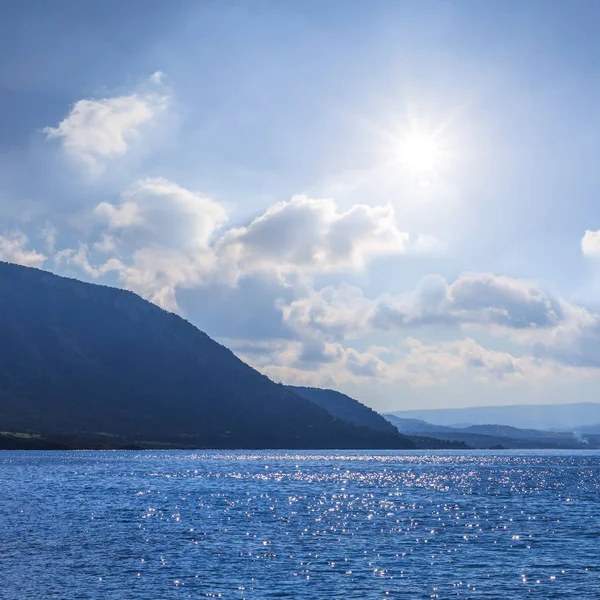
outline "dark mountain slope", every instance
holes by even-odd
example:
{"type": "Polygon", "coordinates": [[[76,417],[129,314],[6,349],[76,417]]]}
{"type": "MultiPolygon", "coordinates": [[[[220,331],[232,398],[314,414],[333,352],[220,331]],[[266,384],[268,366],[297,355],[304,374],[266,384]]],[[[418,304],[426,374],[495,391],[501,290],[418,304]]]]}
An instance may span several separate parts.
{"type": "Polygon", "coordinates": [[[462,442],[422,436],[406,435],[399,432],[398,428],[377,412],[357,400],[334,390],[308,387],[286,386],[298,395],[304,397],[325,410],[335,417],[357,426],[365,427],[395,437],[399,436],[413,443],[416,448],[421,449],[466,449],[470,447],[462,442]]]}
{"type": "Polygon", "coordinates": [[[172,440],[181,445],[201,447],[296,448],[352,448],[410,447],[411,443],[398,436],[383,435],[336,420],[324,410],[265,377],[238,359],[234,354],[178,316],[165,311],[129,292],[63,278],[38,270],[0,262],[0,431],[35,431],[47,434],[73,434],[98,433],[118,435],[131,440],[172,440]]]}
{"type": "Polygon", "coordinates": [[[308,387],[286,386],[296,394],[308,400],[324,409],[335,417],[353,424],[384,432],[397,434],[397,429],[387,420],[375,411],[356,400],[340,392],[333,390],[308,387]]]}

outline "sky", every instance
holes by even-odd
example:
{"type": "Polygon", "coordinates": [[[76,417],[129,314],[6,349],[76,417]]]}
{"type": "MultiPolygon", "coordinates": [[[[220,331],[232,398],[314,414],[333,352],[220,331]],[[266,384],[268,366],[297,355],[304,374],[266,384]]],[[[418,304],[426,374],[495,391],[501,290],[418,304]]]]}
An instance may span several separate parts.
{"type": "Polygon", "coordinates": [[[318,1],[153,0],[48,2],[25,0],[0,8],[0,259],[92,282],[126,288],[190,321],[275,381],[339,389],[380,411],[485,405],[598,401],[600,378],[600,139],[599,2],[542,0],[318,1]]]}

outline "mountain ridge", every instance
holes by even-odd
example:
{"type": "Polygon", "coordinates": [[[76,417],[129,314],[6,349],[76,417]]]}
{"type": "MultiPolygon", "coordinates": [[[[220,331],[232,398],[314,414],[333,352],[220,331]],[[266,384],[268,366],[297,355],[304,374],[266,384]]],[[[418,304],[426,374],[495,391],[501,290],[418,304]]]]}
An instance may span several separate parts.
{"type": "Polygon", "coordinates": [[[460,442],[477,449],[596,449],[600,448],[600,434],[590,433],[583,434],[567,431],[560,432],[518,428],[510,426],[490,424],[482,425],[459,426],[453,427],[428,423],[420,419],[398,417],[388,413],[385,417],[402,433],[409,436],[419,435],[428,437],[439,438],[454,442],[460,442]]]}
{"type": "Polygon", "coordinates": [[[307,399],[325,410],[336,417],[356,425],[367,427],[379,431],[390,433],[394,433],[397,429],[392,425],[381,415],[373,409],[343,393],[331,389],[301,386],[289,386],[285,386],[298,395],[307,399]]]}
{"type": "Polygon", "coordinates": [[[575,431],[593,424],[600,423],[600,402],[587,402],[549,404],[523,404],[492,406],[483,406],[459,408],[425,409],[394,411],[386,413],[400,418],[419,419],[435,425],[448,426],[454,426],[487,425],[492,424],[510,426],[527,429],[566,431],[575,431]]]}

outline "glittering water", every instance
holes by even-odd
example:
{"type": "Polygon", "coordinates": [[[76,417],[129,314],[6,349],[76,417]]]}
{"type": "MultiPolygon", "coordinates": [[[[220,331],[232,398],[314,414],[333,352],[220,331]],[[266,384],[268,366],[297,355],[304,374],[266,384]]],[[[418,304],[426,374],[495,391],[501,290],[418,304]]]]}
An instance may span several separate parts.
{"type": "Polygon", "coordinates": [[[600,599],[600,453],[423,452],[419,453],[255,452],[0,452],[0,599],[29,598],[157,599],[218,597],[227,599],[440,598],[557,598],[600,599]]]}

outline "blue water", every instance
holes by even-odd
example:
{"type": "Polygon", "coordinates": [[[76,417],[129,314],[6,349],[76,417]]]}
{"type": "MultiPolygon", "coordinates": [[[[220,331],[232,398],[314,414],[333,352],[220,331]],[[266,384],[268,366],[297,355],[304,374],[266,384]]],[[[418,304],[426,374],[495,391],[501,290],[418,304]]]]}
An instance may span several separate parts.
{"type": "Polygon", "coordinates": [[[32,599],[55,598],[125,599],[216,598],[233,599],[297,598],[301,599],[374,598],[600,599],[600,453],[422,452],[418,453],[302,452],[29,452],[0,452],[0,599],[32,599]]]}

